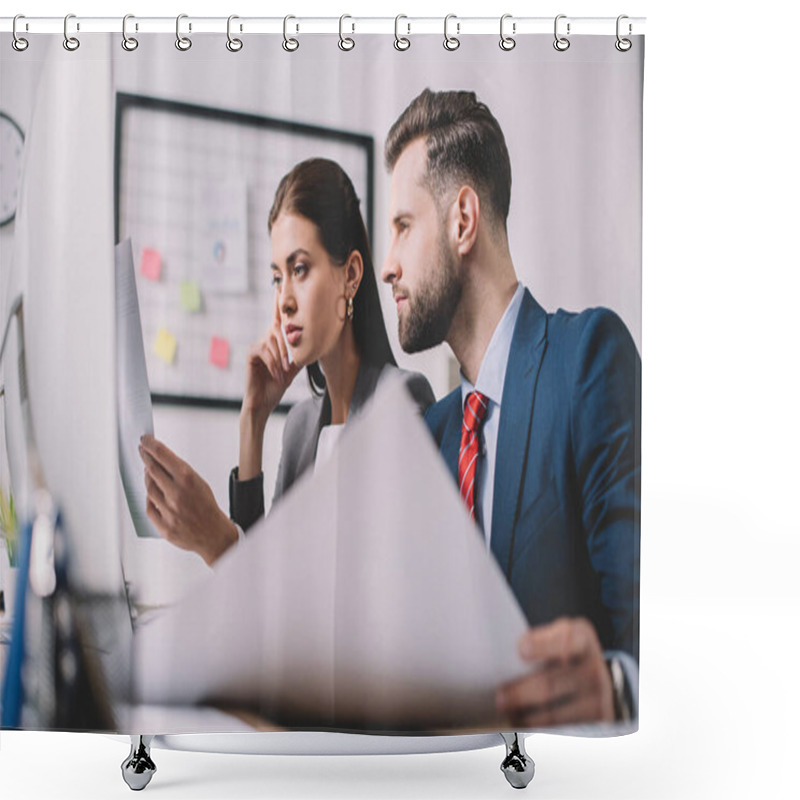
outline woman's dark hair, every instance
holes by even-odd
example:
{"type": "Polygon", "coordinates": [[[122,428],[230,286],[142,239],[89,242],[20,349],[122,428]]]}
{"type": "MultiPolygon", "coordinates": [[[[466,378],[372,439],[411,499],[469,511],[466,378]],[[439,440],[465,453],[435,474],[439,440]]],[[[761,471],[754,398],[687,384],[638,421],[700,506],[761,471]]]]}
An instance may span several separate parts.
{"type": "MultiPolygon", "coordinates": [[[[312,158],[298,164],[280,181],[269,216],[268,227],[270,232],[280,213],[296,213],[315,224],[322,244],[334,264],[343,267],[352,251],[360,252],[363,263],[363,274],[354,303],[353,329],[355,342],[362,360],[373,365],[396,364],[386,332],[367,232],[359,208],[359,201],[351,180],[337,163],[328,159],[312,158]]],[[[310,387],[316,395],[325,392],[325,378],[317,361],[307,366],[310,387]]]]}

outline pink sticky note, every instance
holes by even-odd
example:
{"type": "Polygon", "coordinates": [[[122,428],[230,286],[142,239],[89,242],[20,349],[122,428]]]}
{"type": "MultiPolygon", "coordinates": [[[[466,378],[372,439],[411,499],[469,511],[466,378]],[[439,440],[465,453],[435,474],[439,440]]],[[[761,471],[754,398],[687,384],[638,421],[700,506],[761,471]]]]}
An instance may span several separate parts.
{"type": "Polygon", "coordinates": [[[212,337],[209,355],[209,360],[211,364],[223,369],[227,368],[229,363],[230,349],[228,340],[220,337],[212,337]]]}
{"type": "Polygon", "coordinates": [[[151,248],[144,248],[142,254],[140,269],[142,275],[152,281],[158,281],[160,278],[162,262],[161,261],[161,256],[158,250],[151,248]]]}

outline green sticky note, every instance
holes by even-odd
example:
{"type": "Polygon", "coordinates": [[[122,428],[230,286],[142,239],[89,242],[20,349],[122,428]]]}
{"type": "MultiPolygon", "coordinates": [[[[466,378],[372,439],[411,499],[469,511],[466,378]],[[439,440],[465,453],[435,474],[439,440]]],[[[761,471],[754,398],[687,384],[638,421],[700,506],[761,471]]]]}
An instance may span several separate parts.
{"type": "Polygon", "coordinates": [[[200,288],[196,280],[181,281],[181,304],[183,309],[190,313],[195,313],[200,311],[202,305],[200,288]]]}

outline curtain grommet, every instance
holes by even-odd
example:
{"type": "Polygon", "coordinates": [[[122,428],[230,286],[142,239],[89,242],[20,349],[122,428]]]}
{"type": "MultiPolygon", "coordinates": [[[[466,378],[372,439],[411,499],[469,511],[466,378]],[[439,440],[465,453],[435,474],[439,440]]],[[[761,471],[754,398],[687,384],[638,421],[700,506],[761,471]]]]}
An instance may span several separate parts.
{"type": "Polygon", "coordinates": [[[443,44],[444,48],[450,52],[457,50],[460,46],[460,42],[458,35],[460,32],[460,22],[456,21],[456,36],[449,36],[448,27],[450,19],[457,19],[456,14],[449,14],[445,17],[444,24],[444,37],[443,44]]]}
{"type": "Polygon", "coordinates": [[[18,35],[17,28],[17,22],[21,19],[25,19],[24,15],[19,14],[13,17],[12,30],[13,37],[12,40],[12,46],[15,51],[19,52],[23,52],[28,48],[29,44],[28,40],[18,35]]]}
{"type": "MultiPolygon", "coordinates": [[[[565,36],[561,36],[558,29],[560,19],[567,19],[566,14],[560,14],[555,17],[554,26],[554,37],[555,37],[553,45],[556,50],[560,52],[565,52],[570,46],[570,40],[565,36]]],[[[570,34],[571,24],[567,22],[566,31],[567,37],[570,34]]]]}
{"type": "MultiPolygon", "coordinates": [[[[506,52],[513,50],[516,45],[516,40],[511,36],[505,34],[504,28],[505,20],[513,18],[511,14],[503,14],[500,20],[500,38],[499,45],[500,49],[506,52]]],[[[516,34],[516,24],[512,21],[512,33],[516,34]]]]}
{"type": "MultiPolygon", "coordinates": [[[[403,52],[409,49],[411,43],[409,38],[399,36],[399,21],[402,19],[407,19],[406,15],[402,14],[395,17],[395,37],[394,46],[396,50],[403,52]]],[[[406,23],[408,29],[407,34],[410,34],[410,23],[406,23]]]]}
{"type": "Polygon", "coordinates": [[[290,52],[296,51],[299,47],[299,43],[298,39],[288,36],[287,29],[289,20],[294,20],[297,18],[292,15],[288,15],[284,17],[283,30],[283,39],[282,46],[285,51],[290,52]]]}
{"type": "MultiPolygon", "coordinates": [[[[131,52],[137,49],[139,44],[138,40],[134,37],[129,36],[127,32],[127,23],[129,19],[134,19],[134,15],[130,14],[126,14],[123,18],[122,25],[122,40],[121,44],[122,48],[128,52],[131,52]]],[[[136,29],[138,30],[138,25],[136,25],[136,29]]]]}
{"type": "MultiPolygon", "coordinates": [[[[338,45],[339,49],[345,52],[348,52],[354,49],[355,45],[354,39],[350,37],[345,37],[343,33],[343,25],[345,19],[352,19],[351,15],[345,14],[339,18],[339,40],[338,45]]],[[[352,32],[356,31],[354,23],[352,25],[352,32]]]]}
{"type": "MultiPolygon", "coordinates": [[[[184,52],[190,49],[192,45],[192,42],[190,38],[182,35],[180,29],[180,23],[183,18],[188,18],[188,14],[179,14],[176,20],[176,40],[175,45],[178,50],[184,52]]],[[[189,25],[189,30],[191,33],[191,22],[189,25]]]]}
{"type": "Polygon", "coordinates": [[[227,24],[227,35],[226,48],[231,52],[237,52],[241,51],[243,47],[243,43],[241,39],[232,36],[231,29],[231,24],[234,19],[239,19],[238,15],[232,15],[228,17],[227,24]]]}
{"type": "MultiPolygon", "coordinates": [[[[621,28],[621,20],[630,18],[626,15],[619,15],[616,21],[616,37],[615,48],[620,52],[628,52],[632,47],[632,43],[630,39],[622,37],[620,32],[621,28]]],[[[628,27],[628,35],[630,35],[632,31],[632,26],[629,22],[628,27]]]]}
{"type": "MultiPolygon", "coordinates": [[[[78,38],[69,35],[68,26],[69,20],[76,18],[76,14],[67,14],[64,19],[64,37],[63,46],[68,52],[73,52],[79,48],[80,42],[78,38]]],[[[76,24],[76,30],[80,30],[79,24],[76,24]]]]}

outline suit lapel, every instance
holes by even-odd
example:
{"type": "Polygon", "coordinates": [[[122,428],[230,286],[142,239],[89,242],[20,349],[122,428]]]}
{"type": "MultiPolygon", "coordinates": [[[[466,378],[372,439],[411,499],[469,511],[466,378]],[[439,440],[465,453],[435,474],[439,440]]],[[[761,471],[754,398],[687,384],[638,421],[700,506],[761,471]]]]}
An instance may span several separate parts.
{"type": "Polygon", "coordinates": [[[331,409],[329,396],[326,391],[319,406],[319,414],[317,418],[316,423],[313,427],[309,426],[308,434],[299,455],[297,467],[297,476],[301,475],[314,464],[316,457],[317,446],[321,429],[324,425],[329,423],[331,418],[331,409]]]}
{"type": "MultiPolygon", "coordinates": [[[[298,474],[303,474],[315,461],[318,442],[321,429],[331,422],[331,407],[330,398],[326,389],[320,405],[320,412],[314,427],[309,430],[309,435],[302,447],[298,462],[298,474]]],[[[349,408],[348,419],[359,412],[374,392],[382,369],[362,361],[358,371],[349,408]]]]}
{"type": "Polygon", "coordinates": [[[513,547],[514,526],[518,515],[521,490],[530,444],[530,434],[537,378],[546,345],[547,316],[526,288],[513,335],[505,377],[501,404],[496,459],[492,518],[491,549],[502,570],[510,577],[510,557],[513,547]]]}
{"type": "Polygon", "coordinates": [[[460,447],[463,410],[461,395],[461,390],[459,389],[453,403],[454,407],[453,412],[446,415],[446,425],[443,432],[440,448],[442,456],[453,477],[454,482],[458,487],[458,460],[460,447]]]}

